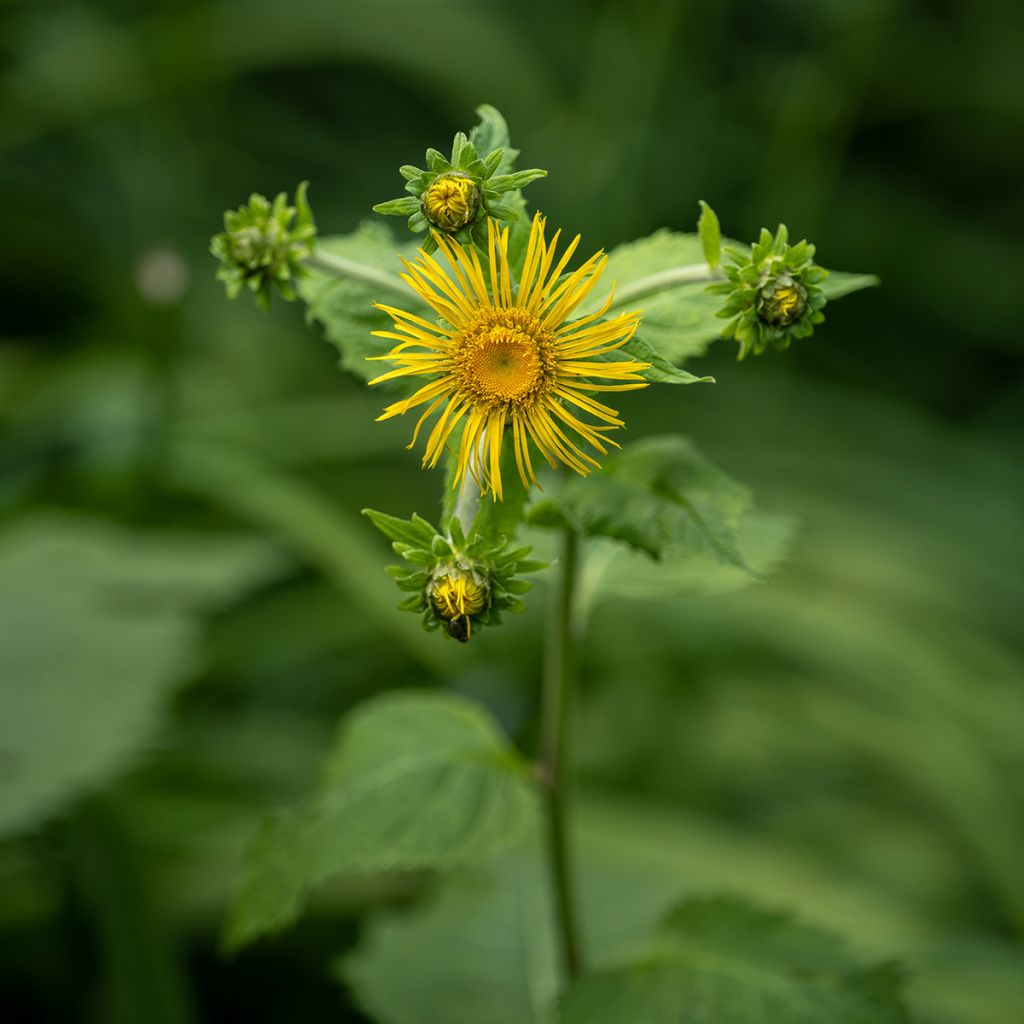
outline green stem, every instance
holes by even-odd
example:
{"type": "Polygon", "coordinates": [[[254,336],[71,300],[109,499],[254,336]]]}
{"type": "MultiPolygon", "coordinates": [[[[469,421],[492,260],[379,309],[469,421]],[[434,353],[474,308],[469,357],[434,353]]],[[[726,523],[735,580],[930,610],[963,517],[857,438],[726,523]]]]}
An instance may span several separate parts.
{"type": "Polygon", "coordinates": [[[695,283],[708,283],[725,278],[718,269],[713,269],[706,263],[673,267],[648,275],[626,285],[617,293],[609,311],[629,305],[646,296],[686,284],[695,283]]]}
{"type": "Polygon", "coordinates": [[[475,480],[471,475],[462,482],[455,505],[454,515],[458,520],[467,539],[471,537],[473,527],[479,507],[480,499],[480,490],[475,480]]]}
{"type": "Polygon", "coordinates": [[[570,977],[576,977],[581,971],[581,951],[567,827],[567,779],[568,739],[574,669],[573,656],[575,621],[573,604],[578,560],[578,535],[569,528],[563,538],[560,587],[550,603],[549,627],[544,668],[543,703],[541,728],[540,777],[545,788],[548,811],[548,845],[565,966],[570,977]]]}
{"type": "Polygon", "coordinates": [[[318,247],[304,261],[307,266],[339,277],[361,281],[375,288],[383,288],[407,297],[415,294],[411,288],[397,276],[370,265],[346,258],[318,247]]]}

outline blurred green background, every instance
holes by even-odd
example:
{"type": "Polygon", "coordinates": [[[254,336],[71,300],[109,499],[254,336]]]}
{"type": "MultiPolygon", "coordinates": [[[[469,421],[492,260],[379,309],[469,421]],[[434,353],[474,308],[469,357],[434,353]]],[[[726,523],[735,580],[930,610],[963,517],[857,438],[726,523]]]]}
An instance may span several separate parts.
{"type": "Polygon", "coordinates": [[[884,286],[831,305],[827,325],[791,351],[737,364],[724,342],[688,367],[718,377],[717,386],[650,389],[621,401],[631,436],[681,430],[756,492],[761,508],[799,521],[791,553],[769,584],[734,593],[635,602],[620,579],[596,605],[584,656],[584,696],[577,741],[579,841],[591,861],[653,902],[716,885],[752,894],[842,929],[864,952],[906,960],[915,1019],[930,1024],[1009,1024],[1024,1019],[1024,711],[1021,246],[1024,217],[1024,18],[1017,0],[780,0],[769,2],[500,3],[174,0],[4,0],[0,7],[0,513],[0,1018],[5,1022],[361,1021],[353,996],[328,971],[377,908],[415,897],[419,885],[385,880],[331,887],[294,931],[225,960],[216,939],[248,839],[263,812],[309,791],[340,714],[383,687],[450,685],[487,703],[527,750],[533,742],[543,587],[525,614],[457,649],[395,611],[386,544],[357,513],[366,504],[400,515],[434,512],[440,481],[405,450],[407,423],[373,424],[381,399],[335,371],[336,351],[305,328],[300,307],[278,305],[271,317],[225,299],[206,248],[225,208],[308,180],[320,230],[346,233],[401,187],[396,168],[469,127],[484,100],[505,113],[524,165],[550,168],[527,198],[595,250],[666,227],[692,231],[700,196],[716,206],[727,234],[745,239],[783,219],[830,267],[879,273],[884,286]]]}

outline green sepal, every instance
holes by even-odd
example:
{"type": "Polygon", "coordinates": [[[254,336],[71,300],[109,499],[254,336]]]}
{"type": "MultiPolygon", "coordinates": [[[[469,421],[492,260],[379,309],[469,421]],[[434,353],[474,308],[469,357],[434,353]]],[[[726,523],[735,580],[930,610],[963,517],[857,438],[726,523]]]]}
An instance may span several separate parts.
{"type": "Polygon", "coordinates": [[[373,211],[379,213],[387,215],[408,215],[417,212],[420,208],[419,200],[411,196],[407,196],[381,203],[372,207],[373,211]]]}
{"type": "Polygon", "coordinates": [[[548,172],[543,169],[534,168],[489,178],[487,188],[497,193],[517,190],[522,188],[533,181],[546,176],[548,172]]]}
{"type": "Polygon", "coordinates": [[[438,533],[427,521],[414,514],[411,520],[404,520],[367,508],[362,510],[362,514],[367,516],[379,530],[392,540],[416,547],[430,546],[438,533]]]}
{"type": "Polygon", "coordinates": [[[721,258],[721,233],[719,220],[713,209],[703,200],[698,200],[701,211],[698,223],[698,233],[702,244],[705,260],[711,268],[717,267],[721,258]]]}
{"type": "Polygon", "coordinates": [[[441,152],[430,147],[426,152],[426,158],[429,169],[436,174],[452,170],[451,164],[444,156],[441,152]]]}

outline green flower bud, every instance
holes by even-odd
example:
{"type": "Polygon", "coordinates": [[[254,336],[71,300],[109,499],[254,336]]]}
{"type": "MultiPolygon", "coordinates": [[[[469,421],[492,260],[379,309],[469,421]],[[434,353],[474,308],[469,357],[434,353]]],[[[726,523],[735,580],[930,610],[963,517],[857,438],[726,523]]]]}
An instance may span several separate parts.
{"type": "Polygon", "coordinates": [[[387,568],[400,589],[410,594],[398,607],[419,613],[427,631],[442,629],[447,636],[466,643],[483,626],[500,624],[502,611],[521,611],[523,604],[516,595],[527,592],[532,585],[518,575],[543,569],[545,564],[528,560],[529,548],[509,549],[506,542],[489,543],[476,533],[467,540],[457,518],[451,518],[448,534],[443,534],[419,516],[404,520],[365,508],[364,513],[391,540],[394,551],[401,556],[406,564],[387,568]]]}
{"type": "Polygon", "coordinates": [[[307,181],[297,187],[295,206],[288,206],[286,194],[282,192],[271,202],[261,195],[253,194],[246,205],[225,214],[225,231],[211,238],[210,252],[223,263],[215,276],[225,284],[229,298],[235,298],[244,287],[251,290],[262,308],[269,309],[271,296],[275,290],[288,302],[296,298],[293,281],[306,272],[302,262],[312,254],[317,231],[306,197],[307,181]]]}
{"type": "Polygon", "coordinates": [[[727,262],[722,267],[727,279],[708,286],[708,292],[727,296],[726,303],[717,315],[729,321],[722,333],[724,337],[734,337],[740,344],[740,360],[750,353],[761,354],[771,345],[779,349],[786,349],[793,339],[811,335],[815,326],[824,321],[823,309],[826,299],[821,285],[829,272],[813,263],[814,247],[805,241],[790,246],[785,225],[780,225],[775,235],[763,228],[758,242],[747,251],[732,248],[726,250],[727,262]]]}
{"type": "MultiPolygon", "coordinates": [[[[543,169],[512,170],[516,151],[507,148],[507,128],[501,115],[491,107],[478,108],[482,121],[468,137],[460,131],[454,138],[450,158],[435,149],[427,149],[426,169],[404,164],[399,171],[406,181],[406,196],[375,205],[374,212],[407,217],[410,231],[421,232],[431,228],[454,236],[463,243],[475,242],[482,246],[487,242],[487,217],[506,222],[518,219],[523,206],[519,191],[530,182],[547,174],[543,169]]],[[[436,249],[436,241],[428,235],[423,247],[428,253],[436,249]]]]}
{"type": "Polygon", "coordinates": [[[758,290],[756,304],[758,315],[763,322],[771,326],[783,328],[788,327],[797,321],[805,312],[807,304],[807,290],[800,281],[785,273],[768,275],[765,281],[758,290]]]}

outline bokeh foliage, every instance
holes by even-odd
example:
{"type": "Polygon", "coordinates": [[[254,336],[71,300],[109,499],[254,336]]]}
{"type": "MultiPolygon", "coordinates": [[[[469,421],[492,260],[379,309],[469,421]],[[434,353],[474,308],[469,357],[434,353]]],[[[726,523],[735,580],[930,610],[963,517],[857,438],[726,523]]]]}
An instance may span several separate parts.
{"type": "MultiPolygon", "coordinates": [[[[396,611],[387,544],[358,513],[366,505],[406,515],[435,503],[437,478],[419,472],[401,425],[372,423],[381,402],[335,371],[336,351],[308,333],[295,306],[268,317],[224,300],[205,247],[223,209],[308,179],[319,225],[347,233],[393,185],[394,169],[469,122],[480,99],[502,108],[529,165],[553,172],[530,186],[531,201],[596,248],[657,230],[690,231],[703,195],[735,239],[784,219],[831,266],[877,270],[885,286],[830,308],[828,324],[785,355],[735,365],[733,343],[694,343],[688,368],[717,385],[656,389],[622,399],[632,439],[682,430],[772,513],[747,526],[766,569],[800,532],[771,584],[733,592],[747,575],[733,566],[678,564],[651,605],[642,555],[591,559],[577,797],[590,946],[613,958],[690,896],[725,886],[844,932],[867,959],[899,956],[909,965],[911,1008],[925,1024],[1007,1024],[1024,1007],[1021,734],[1024,718],[1020,440],[1019,236],[1024,27],[1016,4],[911,2],[550,4],[107,2],[5,3],[0,14],[0,179],[6,199],[2,248],[0,632],[0,793],[14,776],[23,665],[75,663],[54,673],[52,779],[73,777],[30,811],[6,803],[0,859],[0,1016],[17,1020],[362,1020],[355,999],[382,1018],[396,979],[434,999],[460,990],[408,974],[413,950],[445,942],[451,907],[467,900],[484,915],[543,914],[540,886],[509,860],[470,869],[439,891],[429,876],[340,877],[315,894],[303,926],[225,961],[216,944],[246,847],[265,811],[311,793],[341,713],[381,690],[453,686],[488,705],[506,733],[531,749],[542,588],[524,615],[456,650],[396,611]],[[348,957],[361,928],[370,944],[348,957]],[[95,672],[114,680],[93,694],[95,672]]],[[[517,976],[495,978],[495,995],[518,1007],[517,976]]],[[[649,324],[690,344],[670,310],[649,324]]]]}

